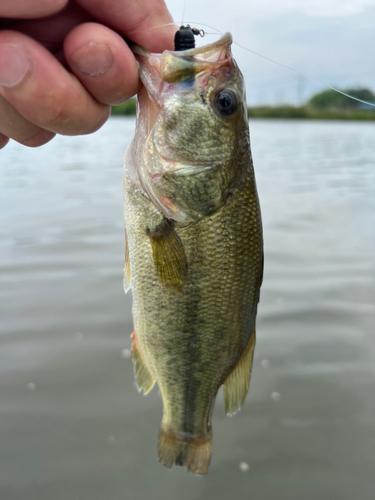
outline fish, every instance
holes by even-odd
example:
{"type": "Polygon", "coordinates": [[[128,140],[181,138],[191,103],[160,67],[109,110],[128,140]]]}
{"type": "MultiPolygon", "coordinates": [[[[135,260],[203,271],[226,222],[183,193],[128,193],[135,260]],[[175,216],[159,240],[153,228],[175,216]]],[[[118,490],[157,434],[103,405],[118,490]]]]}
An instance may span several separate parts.
{"type": "Polygon", "coordinates": [[[226,413],[233,414],[239,410],[248,392],[255,342],[255,324],[263,273],[263,243],[261,214],[251,152],[244,79],[231,53],[232,35],[226,32],[217,42],[179,52],[167,50],[160,54],[151,53],[137,46],[132,47],[138,63],[141,86],[138,94],[135,135],[125,155],[123,180],[124,185],[125,248],[124,290],[132,289],[134,331],[131,351],[138,389],[147,394],[157,382],[163,402],[163,413],[158,446],[159,462],[170,469],[174,465],[186,466],[192,474],[206,474],[210,465],[212,437],[211,415],[219,388],[223,386],[226,413]]]}

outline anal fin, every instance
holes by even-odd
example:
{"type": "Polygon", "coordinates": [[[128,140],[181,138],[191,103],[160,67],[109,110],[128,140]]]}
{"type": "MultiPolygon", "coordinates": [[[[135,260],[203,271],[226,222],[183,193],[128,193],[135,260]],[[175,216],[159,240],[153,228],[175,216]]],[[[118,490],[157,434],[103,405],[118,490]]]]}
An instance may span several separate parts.
{"type": "Polygon", "coordinates": [[[226,414],[231,415],[240,409],[244,401],[248,391],[256,339],[255,328],[254,328],[246,348],[234,369],[224,382],[223,386],[224,392],[225,406],[226,414]]]}
{"type": "Polygon", "coordinates": [[[131,349],[132,358],[134,367],[135,373],[138,389],[146,394],[151,391],[155,383],[155,381],[145,363],[141,353],[134,333],[132,335],[133,341],[131,349]]]}

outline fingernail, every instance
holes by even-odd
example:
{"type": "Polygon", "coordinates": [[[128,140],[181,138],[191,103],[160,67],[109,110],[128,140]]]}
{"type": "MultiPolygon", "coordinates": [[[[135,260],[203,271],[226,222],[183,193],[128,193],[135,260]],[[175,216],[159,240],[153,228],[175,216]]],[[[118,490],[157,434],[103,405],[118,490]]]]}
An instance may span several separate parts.
{"type": "Polygon", "coordinates": [[[114,58],[111,50],[109,46],[104,44],[98,44],[93,42],[88,45],[83,46],[75,51],[70,61],[83,73],[90,76],[96,76],[104,74],[112,65],[114,58]]]}
{"type": "Polygon", "coordinates": [[[4,44],[0,44],[0,85],[7,87],[14,87],[22,81],[30,68],[30,60],[24,51],[18,46],[14,44],[4,44]]]}

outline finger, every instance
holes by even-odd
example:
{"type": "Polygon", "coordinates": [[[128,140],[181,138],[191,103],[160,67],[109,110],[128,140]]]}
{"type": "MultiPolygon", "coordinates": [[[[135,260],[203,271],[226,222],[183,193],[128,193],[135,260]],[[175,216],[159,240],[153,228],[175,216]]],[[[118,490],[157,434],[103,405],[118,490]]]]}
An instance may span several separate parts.
{"type": "Polygon", "coordinates": [[[34,1],[26,0],[5,0],[0,3],[0,17],[21,19],[28,18],[36,18],[49,16],[63,9],[67,4],[69,0],[32,0],[34,1]]]}
{"type": "Polygon", "coordinates": [[[13,23],[10,29],[23,33],[36,40],[52,52],[55,52],[62,48],[65,37],[74,27],[85,22],[91,21],[94,19],[78,5],[74,2],[70,2],[64,10],[47,18],[33,19],[20,21],[13,23]]]}
{"type": "Polygon", "coordinates": [[[4,148],[7,143],[9,142],[9,138],[5,136],[0,133],[0,149],[4,148]]]}
{"type": "Polygon", "coordinates": [[[122,103],[136,93],[138,85],[138,70],[134,56],[128,46],[118,34],[102,25],[94,23],[86,23],[75,28],[67,37],[64,43],[64,51],[65,59],[73,72],[95,99],[102,103],[114,105],[122,103]]]}
{"type": "Polygon", "coordinates": [[[110,108],[94,100],[76,78],[65,70],[50,52],[30,38],[22,34],[10,31],[2,31],[0,35],[0,85],[0,93],[24,118],[38,126],[49,131],[66,135],[76,135],[94,132],[104,124],[110,114],[110,108]]]}
{"type": "Polygon", "coordinates": [[[53,138],[55,134],[49,131],[43,129],[31,123],[19,114],[4,98],[0,96],[0,135],[2,135],[12,139],[26,146],[33,147],[38,147],[48,142],[53,138]]]}
{"type": "Polygon", "coordinates": [[[155,52],[161,52],[166,49],[173,50],[173,40],[177,27],[176,25],[159,27],[174,22],[163,0],[129,0],[125,1],[121,0],[76,0],[82,7],[94,17],[103,23],[129,38],[146,49],[155,52]]]}

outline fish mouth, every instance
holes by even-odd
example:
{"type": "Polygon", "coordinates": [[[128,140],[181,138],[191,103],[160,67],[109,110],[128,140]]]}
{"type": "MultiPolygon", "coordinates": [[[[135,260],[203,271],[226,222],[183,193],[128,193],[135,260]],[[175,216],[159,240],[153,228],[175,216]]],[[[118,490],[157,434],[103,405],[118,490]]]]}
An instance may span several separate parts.
{"type": "Polygon", "coordinates": [[[203,72],[209,72],[217,70],[223,67],[232,65],[230,47],[233,41],[231,33],[226,33],[217,41],[207,45],[183,51],[164,51],[160,60],[160,74],[163,80],[168,83],[173,83],[185,81],[203,72]]]}
{"type": "MultiPolygon", "coordinates": [[[[175,83],[185,81],[203,72],[209,72],[214,71],[226,66],[231,66],[233,62],[230,48],[233,41],[231,33],[225,33],[220,39],[215,42],[199,47],[182,51],[169,51],[167,50],[160,54],[154,54],[136,45],[132,45],[131,48],[138,62],[142,80],[142,68],[147,66],[153,71],[157,72],[160,80],[167,83],[175,83]]],[[[148,91],[152,90],[148,87],[148,91]]]]}
{"type": "MultiPolygon", "coordinates": [[[[227,32],[215,42],[205,45],[201,47],[197,47],[192,49],[184,50],[182,54],[191,55],[206,54],[207,58],[207,53],[214,52],[218,52],[216,51],[224,46],[233,44],[233,38],[231,33],[227,32]]],[[[166,52],[170,52],[177,55],[181,55],[181,51],[164,51],[166,52]]]]}

